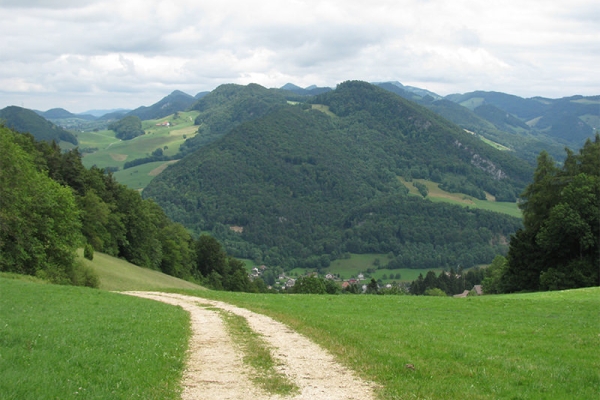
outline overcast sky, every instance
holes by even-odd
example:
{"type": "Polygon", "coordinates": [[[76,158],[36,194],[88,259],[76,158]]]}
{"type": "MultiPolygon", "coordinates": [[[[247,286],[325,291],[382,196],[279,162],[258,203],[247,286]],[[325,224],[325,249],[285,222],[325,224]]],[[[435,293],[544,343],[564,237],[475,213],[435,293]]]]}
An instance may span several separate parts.
{"type": "Polygon", "coordinates": [[[328,1],[220,0],[0,0],[0,109],[11,104],[41,110],[60,107],[76,113],[91,109],[133,108],[153,104],[176,89],[191,94],[211,90],[223,83],[257,83],[267,87],[280,87],[289,81],[303,87],[314,84],[333,87],[344,80],[395,81],[427,89],[442,95],[480,90],[500,91],[525,97],[540,96],[556,98],[578,94],[600,96],[600,0],[555,0],[549,1],[515,0],[332,0],[328,1]]]}

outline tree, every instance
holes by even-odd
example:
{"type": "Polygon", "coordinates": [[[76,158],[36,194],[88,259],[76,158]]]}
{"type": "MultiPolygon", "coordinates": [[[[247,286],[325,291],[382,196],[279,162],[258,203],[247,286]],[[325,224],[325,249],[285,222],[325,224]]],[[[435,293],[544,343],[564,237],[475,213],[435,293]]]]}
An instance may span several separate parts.
{"type": "Polygon", "coordinates": [[[18,143],[23,138],[18,138],[17,134],[0,125],[0,270],[39,276],[57,283],[76,283],[79,266],[75,262],[75,251],[81,243],[81,225],[79,219],[79,212],[71,189],[62,186],[37,168],[32,154],[28,154],[18,143]]]}
{"type": "Polygon", "coordinates": [[[594,142],[588,139],[577,155],[567,149],[567,157],[562,169],[557,168],[551,158],[543,151],[538,160],[538,166],[534,174],[533,183],[528,186],[522,196],[524,200],[522,204],[524,227],[511,238],[508,256],[508,265],[502,273],[502,290],[508,292],[527,290],[555,290],[600,285],[600,160],[600,135],[596,134],[594,142]]]}
{"type": "Polygon", "coordinates": [[[325,283],[323,279],[317,276],[310,275],[312,276],[307,276],[299,277],[296,281],[294,285],[291,289],[291,293],[316,294],[323,294],[327,293],[325,283]]]}

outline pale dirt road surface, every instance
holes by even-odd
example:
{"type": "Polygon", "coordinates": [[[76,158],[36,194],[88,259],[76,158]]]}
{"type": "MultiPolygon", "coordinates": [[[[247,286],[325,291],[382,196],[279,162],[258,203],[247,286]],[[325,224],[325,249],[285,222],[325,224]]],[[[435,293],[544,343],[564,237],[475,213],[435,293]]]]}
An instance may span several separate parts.
{"type": "Polygon", "coordinates": [[[156,292],[123,292],[127,294],[155,300],[182,307],[191,314],[192,335],[189,347],[188,364],[183,376],[183,400],[201,399],[208,400],[241,399],[247,400],[264,399],[314,400],[375,400],[374,390],[376,386],[359,378],[354,372],[336,362],[333,356],[310,340],[271,318],[226,303],[184,295],[156,292]],[[251,329],[260,334],[271,345],[273,357],[279,365],[278,371],[286,376],[300,388],[299,393],[284,397],[267,393],[253,384],[249,378],[248,370],[242,361],[243,355],[229,336],[218,312],[207,308],[207,306],[221,309],[246,318],[251,329]]]}

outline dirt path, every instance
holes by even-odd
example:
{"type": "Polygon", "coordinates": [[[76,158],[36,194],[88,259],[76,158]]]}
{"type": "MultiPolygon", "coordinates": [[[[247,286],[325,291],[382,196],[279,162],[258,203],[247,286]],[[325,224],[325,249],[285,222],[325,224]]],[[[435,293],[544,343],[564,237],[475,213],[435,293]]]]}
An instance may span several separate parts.
{"type": "Polygon", "coordinates": [[[330,354],[303,336],[270,318],[226,303],[183,295],[157,292],[126,292],[124,293],[180,306],[191,314],[192,334],[188,364],[183,377],[183,400],[202,399],[242,399],[246,400],[261,399],[283,399],[284,397],[267,393],[257,387],[249,380],[247,367],[242,363],[242,356],[228,334],[218,312],[206,308],[206,304],[245,317],[250,327],[267,341],[274,350],[272,356],[281,364],[280,371],[291,379],[300,389],[300,393],[284,398],[292,400],[339,400],[348,399],[365,400],[374,399],[374,385],[361,380],[351,371],[337,363],[330,354]]]}

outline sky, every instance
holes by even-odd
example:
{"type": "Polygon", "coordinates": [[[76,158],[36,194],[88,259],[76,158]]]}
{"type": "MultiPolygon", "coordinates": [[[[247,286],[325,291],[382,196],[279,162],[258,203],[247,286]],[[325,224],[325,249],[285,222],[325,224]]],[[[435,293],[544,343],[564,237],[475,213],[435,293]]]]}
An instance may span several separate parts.
{"type": "Polygon", "coordinates": [[[600,2],[596,0],[451,0],[334,0],[326,1],[278,0],[0,0],[0,109],[12,105],[43,111],[59,107],[75,112],[97,109],[134,108],[151,105],[176,89],[194,95],[226,83],[257,83],[266,87],[280,87],[289,82],[304,87],[311,85],[334,87],[345,80],[362,80],[370,82],[396,81],[429,90],[442,95],[480,90],[504,92],[524,97],[540,96],[554,98],[576,95],[600,95],[600,2]]]}

